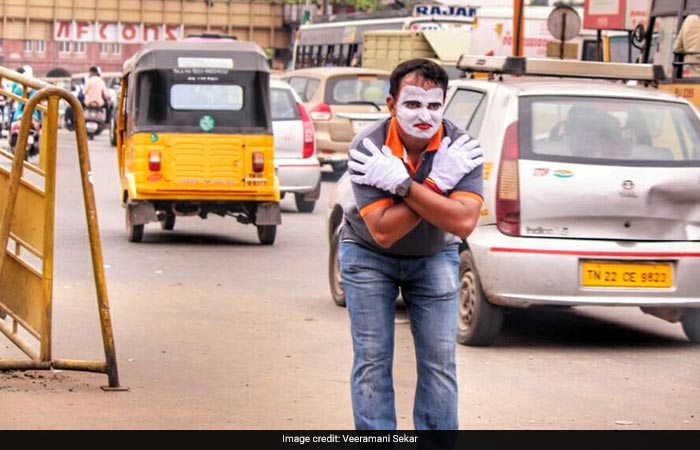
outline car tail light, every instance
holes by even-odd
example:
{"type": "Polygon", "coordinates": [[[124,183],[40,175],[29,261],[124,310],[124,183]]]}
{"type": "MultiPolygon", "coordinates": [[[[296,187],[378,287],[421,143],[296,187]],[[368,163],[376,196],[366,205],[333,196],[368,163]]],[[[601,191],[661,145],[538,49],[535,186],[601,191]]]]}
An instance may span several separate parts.
{"type": "Polygon", "coordinates": [[[300,115],[302,119],[303,127],[303,133],[304,141],[302,157],[304,158],[308,158],[314,155],[315,149],[314,143],[315,139],[314,133],[313,124],[309,115],[304,107],[301,103],[297,103],[300,115]]]}
{"type": "Polygon", "coordinates": [[[332,120],[332,113],[330,107],[325,103],[320,103],[310,110],[310,115],[313,120],[324,121],[332,120]]]}
{"type": "Polygon", "coordinates": [[[264,171],[264,156],[263,152],[257,151],[252,153],[252,166],[253,172],[259,173],[264,171]]]}
{"type": "Polygon", "coordinates": [[[161,170],[161,154],[160,150],[149,150],[149,156],[148,163],[150,172],[151,171],[157,172],[161,170]]]}
{"type": "Polygon", "coordinates": [[[506,130],[502,150],[498,176],[496,204],[496,216],[498,229],[504,234],[518,236],[520,235],[520,211],[519,188],[519,163],[518,121],[510,124],[506,130]]]}

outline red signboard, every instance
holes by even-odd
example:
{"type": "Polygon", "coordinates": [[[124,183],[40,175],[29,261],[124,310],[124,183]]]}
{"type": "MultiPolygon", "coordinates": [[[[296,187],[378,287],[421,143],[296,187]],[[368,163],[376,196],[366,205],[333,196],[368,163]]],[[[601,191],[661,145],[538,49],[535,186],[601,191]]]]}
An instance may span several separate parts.
{"type": "Polygon", "coordinates": [[[625,0],[586,0],[584,6],[584,21],[583,26],[587,29],[596,29],[619,30],[624,29],[625,19],[625,0]]]}
{"type": "Polygon", "coordinates": [[[584,14],[583,27],[587,29],[616,30],[632,30],[639,23],[646,24],[650,0],[585,0],[584,7],[584,14]]]}
{"type": "Polygon", "coordinates": [[[124,44],[139,43],[151,41],[174,40],[181,40],[183,33],[181,25],[165,25],[126,23],[113,23],[78,21],[56,21],[54,25],[54,41],[63,41],[102,42],[115,42],[124,44]]]}

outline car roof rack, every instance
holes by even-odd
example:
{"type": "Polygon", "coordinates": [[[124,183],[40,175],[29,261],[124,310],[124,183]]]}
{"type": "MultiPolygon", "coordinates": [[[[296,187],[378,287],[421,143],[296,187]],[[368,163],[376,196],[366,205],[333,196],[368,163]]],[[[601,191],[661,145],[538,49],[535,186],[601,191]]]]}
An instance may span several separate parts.
{"type": "Polygon", "coordinates": [[[522,75],[596,79],[655,82],[666,79],[663,67],[659,65],[584,61],[519,57],[512,56],[500,57],[494,56],[462,55],[456,67],[466,72],[473,72],[490,73],[500,75],[522,75]]]}

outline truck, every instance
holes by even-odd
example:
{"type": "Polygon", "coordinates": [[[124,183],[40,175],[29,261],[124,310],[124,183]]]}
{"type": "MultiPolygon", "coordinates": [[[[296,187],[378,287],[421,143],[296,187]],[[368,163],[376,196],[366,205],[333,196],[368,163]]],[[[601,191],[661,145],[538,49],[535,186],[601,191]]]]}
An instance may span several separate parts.
{"type": "Polygon", "coordinates": [[[441,29],[429,30],[388,30],[366,31],[363,36],[361,67],[380,69],[390,71],[399,63],[406,60],[416,58],[425,58],[430,59],[445,67],[451,78],[460,78],[461,72],[455,67],[461,55],[470,53],[471,39],[471,31],[462,29],[441,29]]]}

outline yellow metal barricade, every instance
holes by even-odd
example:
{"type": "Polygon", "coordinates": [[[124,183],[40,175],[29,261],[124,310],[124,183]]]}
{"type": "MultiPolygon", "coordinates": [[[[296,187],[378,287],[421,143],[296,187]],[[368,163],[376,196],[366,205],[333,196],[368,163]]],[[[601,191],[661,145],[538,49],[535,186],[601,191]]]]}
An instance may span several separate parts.
{"type": "Polygon", "coordinates": [[[86,131],[82,107],[76,98],[68,91],[0,67],[0,78],[22,86],[22,96],[0,89],[0,94],[24,105],[20,129],[13,154],[0,149],[0,331],[30,358],[29,360],[0,360],[0,370],[26,370],[57,369],[87,371],[107,374],[109,383],[108,390],[120,390],[116,358],[106,286],[93,187],[90,178],[90,167],[86,131]],[[105,357],[105,361],[54,359],[52,355],[52,306],[53,284],[56,165],[58,129],[58,106],[61,99],[69,103],[73,110],[85,209],[105,357]],[[24,161],[33,112],[36,108],[42,111],[43,115],[38,166],[24,161]],[[3,162],[12,162],[10,169],[3,162]]]}

